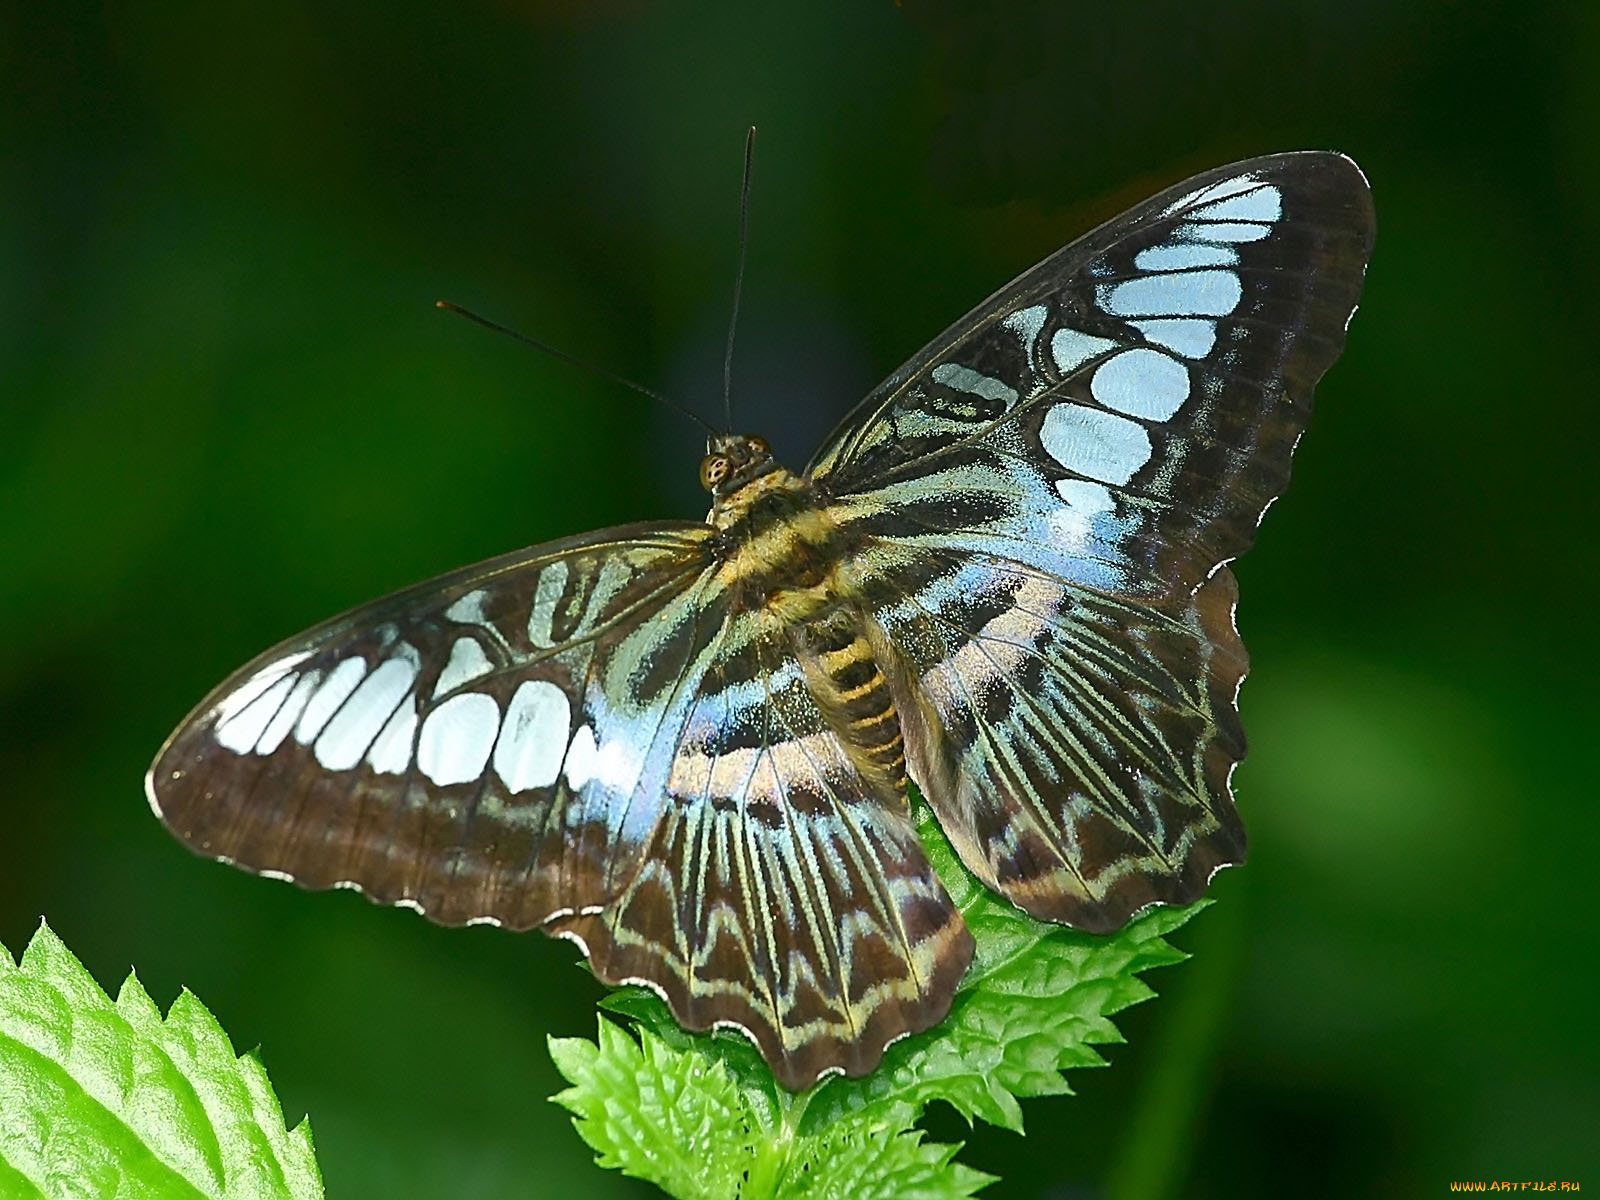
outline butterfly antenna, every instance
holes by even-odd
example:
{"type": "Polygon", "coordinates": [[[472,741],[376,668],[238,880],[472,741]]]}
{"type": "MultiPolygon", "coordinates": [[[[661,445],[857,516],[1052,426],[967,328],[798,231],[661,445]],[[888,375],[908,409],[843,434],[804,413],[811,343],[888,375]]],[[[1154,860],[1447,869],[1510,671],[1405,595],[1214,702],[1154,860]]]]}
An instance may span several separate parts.
{"type": "Polygon", "coordinates": [[[659,392],[634,382],[615,373],[485,317],[450,301],[441,299],[436,301],[436,307],[462,316],[486,328],[509,337],[553,357],[589,371],[627,388],[656,400],[668,407],[685,415],[702,427],[710,435],[715,435],[715,429],[700,416],[659,392]]]}
{"type": "Polygon", "coordinates": [[[747,251],[749,208],[756,127],[752,125],[748,130],[745,144],[740,203],[738,258],[732,308],[726,343],[723,378],[723,394],[726,429],[732,431],[731,401],[731,371],[735,333],[739,310],[747,251]]]}

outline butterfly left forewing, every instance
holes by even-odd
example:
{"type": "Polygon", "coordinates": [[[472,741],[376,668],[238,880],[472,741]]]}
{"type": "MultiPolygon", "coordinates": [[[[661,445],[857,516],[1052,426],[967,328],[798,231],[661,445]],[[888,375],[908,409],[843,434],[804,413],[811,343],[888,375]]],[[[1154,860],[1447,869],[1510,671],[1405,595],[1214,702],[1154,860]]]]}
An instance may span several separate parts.
{"type": "Polygon", "coordinates": [[[198,852],[310,887],[353,886],[378,901],[415,907],[447,925],[484,919],[526,929],[562,910],[600,902],[638,848],[610,831],[603,812],[610,797],[580,767],[597,742],[640,746],[627,759],[641,773],[649,731],[672,717],[668,682],[693,669],[695,630],[715,627],[703,576],[708,559],[704,526],[629,526],[508,555],[404,591],[325,623],[257,658],[213,691],[168,740],[146,779],[152,807],[179,838],[198,852]],[[634,655],[627,683],[609,687],[601,675],[622,655],[634,655]]]}

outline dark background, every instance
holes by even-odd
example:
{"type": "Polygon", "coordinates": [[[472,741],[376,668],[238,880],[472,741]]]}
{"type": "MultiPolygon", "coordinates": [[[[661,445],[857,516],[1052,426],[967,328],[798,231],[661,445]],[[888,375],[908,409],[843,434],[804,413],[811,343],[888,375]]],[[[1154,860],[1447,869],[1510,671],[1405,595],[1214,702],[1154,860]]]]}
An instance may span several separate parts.
{"type": "Polygon", "coordinates": [[[392,587],[508,548],[618,521],[701,512],[694,427],[644,399],[433,310],[442,294],[715,413],[734,251],[739,143],[747,122],[762,128],[735,409],[796,467],[846,406],[973,302],[1092,223],[1190,172],[1271,149],[1338,147],[1365,167],[1377,198],[1378,248],[1347,353],[1327,379],[1290,488],[1242,569],[1242,625],[1257,663],[1243,700],[1255,750],[1237,778],[1254,859],[1216,882],[1217,904],[1177,938],[1197,958],[1153,978],[1163,998],[1127,1014],[1111,1070],[1078,1074],[1078,1097],[1028,1105],[1029,1138],[978,1130],[966,1158],[1007,1178],[994,1197],[1430,1196],[1457,1179],[1600,1181],[1595,908],[1595,331],[1600,322],[1600,9],[1586,3],[1011,4],[1000,20],[918,0],[789,4],[291,2],[13,5],[0,31],[0,938],[19,950],[43,914],[109,988],[133,965],[161,1004],[191,986],[243,1048],[259,1045],[291,1119],[310,1111],[332,1196],[640,1195],[642,1186],[598,1170],[558,1109],[545,1035],[593,1034],[595,986],[568,945],[484,929],[451,932],[345,894],[309,895],[192,858],[148,814],[140,778],[162,737],[213,683],[270,642],[392,587]]]}

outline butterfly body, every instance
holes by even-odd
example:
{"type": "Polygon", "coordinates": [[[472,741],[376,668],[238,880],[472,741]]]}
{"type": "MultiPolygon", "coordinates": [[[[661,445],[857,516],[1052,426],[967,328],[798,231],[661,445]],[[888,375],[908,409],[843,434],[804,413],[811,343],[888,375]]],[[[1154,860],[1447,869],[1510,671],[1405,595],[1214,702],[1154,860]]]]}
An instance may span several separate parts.
{"type": "Polygon", "coordinates": [[[853,545],[815,484],[772,462],[763,439],[744,437],[714,441],[712,453],[743,442],[759,447],[758,465],[747,469],[734,486],[717,489],[708,523],[719,532],[712,545],[724,557],[718,572],[722,587],[734,598],[735,608],[754,614],[750,627],[754,637],[787,643],[814,701],[840,735],[846,752],[882,801],[905,808],[905,755],[893,696],[868,636],[868,619],[851,566],[859,561],[859,546],[853,545]]]}
{"type": "Polygon", "coordinates": [[[874,1069],[889,1042],[940,1021],[975,950],[972,937],[917,841],[906,788],[914,780],[970,872],[1033,916],[1089,930],[1114,930],[1147,905],[1194,900],[1215,870],[1246,855],[1230,779],[1245,750],[1236,697],[1248,662],[1233,620],[1237,589],[1227,563],[1250,545],[1263,510],[1282,490],[1316,382],[1340,349],[1373,241],[1370,196],[1358,169],[1337,154],[1303,153],[1252,159],[1180,183],[1055,253],[956,323],[871,394],[800,473],[781,468],[758,436],[714,436],[699,474],[713,501],[705,522],[653,522],[569,538],[461,569],[327,622],[247,663],[201,703],[156,756],[146,787],[157,815],[194,850],[309,887],[348,886],[446,922],[537,928],[580,944],[599,979],[653,987],[689,1029],[736,1028],[751,1036],[786,1087],[874,1069]]]}

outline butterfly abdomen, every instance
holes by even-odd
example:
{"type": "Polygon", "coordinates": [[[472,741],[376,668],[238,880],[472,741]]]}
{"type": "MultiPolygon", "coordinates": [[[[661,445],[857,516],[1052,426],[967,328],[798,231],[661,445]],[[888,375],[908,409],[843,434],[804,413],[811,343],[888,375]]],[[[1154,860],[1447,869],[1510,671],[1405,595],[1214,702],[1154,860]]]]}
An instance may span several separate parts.
{"type": "Polygon", "coordinates": [[[837,732],[858,769],[874,781],[885,798],[903,799],[906,778],[904,747],[898,714],[885,676],[863,632],[858,612],[832,595],[829,587],[827,602],[804,621],[793,625],[795,648],[804,668],[809,689],[837,732]]]}

